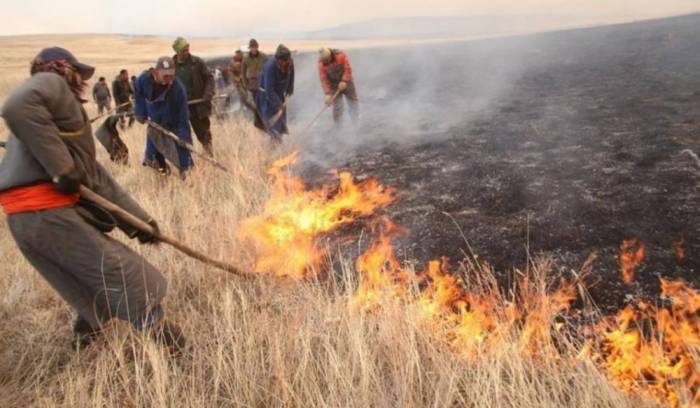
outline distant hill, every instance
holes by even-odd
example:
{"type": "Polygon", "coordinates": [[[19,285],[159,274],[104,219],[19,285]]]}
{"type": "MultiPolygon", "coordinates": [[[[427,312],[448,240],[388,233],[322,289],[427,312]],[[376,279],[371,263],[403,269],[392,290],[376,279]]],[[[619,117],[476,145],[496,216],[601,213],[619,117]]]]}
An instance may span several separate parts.
{"type": "Polygon", "coordinates": [[[601,21],[590,18],[584,20],[579,16],[472,16],[470,17],[423,17],[389,18],[377,19],[354,23],[340,25],[332,28],[309,32],[300,35],[305,39],[334,39],[338,40],[372,38],[393,38],[400,37],[423,38],[439,38],[492,35],[530,32],[549,29],[596,23],[601,21]]]}

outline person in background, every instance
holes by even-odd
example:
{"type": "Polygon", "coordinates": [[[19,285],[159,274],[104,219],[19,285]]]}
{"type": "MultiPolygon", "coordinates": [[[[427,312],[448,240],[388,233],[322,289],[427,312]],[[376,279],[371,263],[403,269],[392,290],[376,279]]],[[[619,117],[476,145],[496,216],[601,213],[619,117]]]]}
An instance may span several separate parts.
{"type": "Polygon", "coordinates": [[[359,118],[359,102],[353,77],[352,70],[349,59],[345,53],[338,50],[326,48],[322,48],[319,52],[319,56],[318,69],[320,81],[325,95],[325,104],[333,107],[333,119],[337,126],[342,122],[344,108],[343,97],[348,102],[351,119],[356,123],[359,118]]]}
{"type": "MultiPolygon", "coordinates": [[[[133,89],[130,83],[128,71],[123,68],[113,82],[112,86],[112,90],[117,108],[117,113],[119,116],[119,124],[122,129],[125,129],[126,117],[132,113],[133,107],[132,103],[133,89]]],[[[133,116],[129,117],[128,125],[130,128],[133,124],[134,120],[133,116]]]]}
{"type": "Polygon", "coordinates": [[[187,100],[192,102],[189,106],[189,119],[196,136],[209,156],[213,156],[213,147],[210,118],[212,111],[212,99],[215,93],[215,83],[213,74],[202,59],[190,53],[190,45],[184,38],[178,37],[174,42],[172,47],[176,54],[173,58],[175,62],[175,75],[186,89],[187,100]]]}
{"type": "Polygon", "coordinates": [[[98,114],[103,114],[103,112],[111,110],[111,102],[112,96],[106,81],[105,77],[100,77],[98,81],[94,86],[92,92],[93,99],[97,106],[98,110],[98,114]]]}
{"type": "Polygon", "coordinates": [[[254,101],[259,88],[258,79],[262,71],[264,65],[268,58],[266,54],[260,51],[258,41],[252,38],[249,42],[249,52],[243,59],[241,67],[243,82],[246,88],[251,93],[251,97],[254,101]]]}
{"type": "Polygon", "coordinates": [[[279,45],[273,58],[269,58],[263,68],[259,84],[261,89],[256,94],[256,103],[258,111],[256,118],[255,126],[267,132],[277,141],[281,141],[282,135],[288,134],[287,117],[287,101],[294,91],[294,66],[290,51],[285,45],[279,45]]]}
{"type": "Polygon", "coordinates": [[[0,205],[7,216],[10,233],[24,257],[76,312],[71,345],[79,350],[91,343],[101,332],[103,325],[112,318],[128,321],[139,331],[148,333],[175,353],[181,352],[186,342],[179,327],[165,320],[161,302],[166,293],[167,283],[162,274],[142,256],[120,241],[107,234],[117,227],[131,238],[136,238],[142,243],[156,243],[155,234],[140,232],[120,218],[81,196],[81,187],[85,186],[147,223],[157,232],[158,224],[110,175],[96,160],[94,138],[82,95],[95,68],[78,61],[67,49],[53,47],[42,50],[31,63],[30,76],[7,97],[1,113],[11,133],[6,146],[7,150],[0,164],[0,205]]]}
{"type": "MultiPolygon", "coordinates": [[[[187,143],[192,143],[189,122],[189,112],[185,88],[175,76],[174,60],[169,57],[160,57],[157,62],[154,69],[146,71],[137,79],[135,93],[135,118],[141,123],[145,123],[149,120],[172,132],[181,140],[187,143]]],[[[177,145],[174,141],[163,135],[149,125],[147,133],[147,141],[143,165],[154,168],[160,173],[166,175],[170,173],[166,158],[179,169],[181,178],[184,180],[193,163],[190,151],[177,145]]]]}

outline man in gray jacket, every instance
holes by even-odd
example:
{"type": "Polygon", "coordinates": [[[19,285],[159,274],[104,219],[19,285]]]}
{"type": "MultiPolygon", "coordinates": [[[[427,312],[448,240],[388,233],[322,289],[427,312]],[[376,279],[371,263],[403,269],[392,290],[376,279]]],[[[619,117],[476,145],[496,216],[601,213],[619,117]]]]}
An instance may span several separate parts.
{"type": "Polygon", "coordinates": [[[137,230],[93,203],[80,198],[79,191],[82,184],[150,224],[157,230],[157,224],[110,176],[95,159],[95,146],[89,119],[82,105],[85,82],[94,73],[94,68],[81,63],[67,50],[55,47],[42,50],[31,64],[31,77],[9,95],[2,110],[2,115],[12,133],[7,142],[7,151],[0,165],[0,204],[6,214],[11,234],[25,257],[78,314],[74,327],[74,346],[83,346],[91,341],[106,321],[115,318],[129,321],[139,330],[146,330],[176,353],[184,346],[184,339],[178,327],[165,321],[160,303],[166,292],[166,281],[158,270],[130,248],[106,234],[117,226],[129,237],[138,239],[143,243],[153,243],[156,237],[137,230]]]}
{"type": "Polygon", "coordinates": [[[111,102],[112,96],[108,86],[104,77],[100,77],[97,83],[94,85],[92,93],[94,102],[97,104],[98,110],[98,114],[102,115],[101,114],[105,111],[109,111],[111,108],[111,102]]]}

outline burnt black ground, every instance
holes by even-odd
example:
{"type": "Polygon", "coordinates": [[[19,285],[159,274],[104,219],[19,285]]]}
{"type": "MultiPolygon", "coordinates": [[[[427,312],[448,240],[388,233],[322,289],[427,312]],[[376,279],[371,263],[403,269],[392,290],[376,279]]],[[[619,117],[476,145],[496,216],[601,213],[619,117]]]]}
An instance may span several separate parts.
{"type": "MultiPolygon", "coordinates": [[[[445,255],[456,261],[463,258],[466,247],[460,229],[477,255],[504,272],[524,265],[528,255],[547,254],[555,257],[558,268],[578,270],[589,254],[598,253],[594,276],[600,280],[590,290],[602,308],[614,310],[632,296],[658,294],[658,276],[685,279],[700,286],[700,171],[681,151],[688,148],[700,153],[700,15],[668,19],[599,28],[567,31],[512,38],[407,48],[350,50],[362,104],[362,125],[334,132],[328,115],[303,138],[303,177],[319,183],[330,168],[350,169],[358,178],[374,176],[397,189],[401,200],[387,211],[396,221],[411,231],[400,243],[401,256],[422,261],[445,255]],[[637,271],[638,279],[630,288],[620,282],[618,254],[621,240],[635,236],[647,245],[647,260],[637,271]],[[672,248],[673,241],[685,237],[687,260],[679,264],[672,248]]],[[[297,57],[297,90],[290,108],[293,129],[299,130],[313,116],[322,99],[312,54],[297,57]]]]}

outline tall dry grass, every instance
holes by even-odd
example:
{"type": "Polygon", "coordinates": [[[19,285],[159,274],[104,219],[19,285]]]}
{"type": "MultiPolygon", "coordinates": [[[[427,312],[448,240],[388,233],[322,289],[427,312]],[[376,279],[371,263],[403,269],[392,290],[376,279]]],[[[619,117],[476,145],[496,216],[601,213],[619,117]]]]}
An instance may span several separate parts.
{"type": "MultiPolygon", "coordinates": [[[[587,363],[524,359],[515,346],[468,361],[458,357],[422,326],[412,309],[389,304],[381,314],[354,313],[346,306],[356,280],[350,260],[339,254],[338,285],[315,281],[241,280],[187,258],[166,246],[132,246],[167,275],[170,286],[165,305],[169,317],[181,325],[192,346],[183,357],[172,359],[161,348],[134,332],[126,323],[112,322],[100,340],[78,354],[69,347],[71,310],[18,253],[3,219],[0,225],[0,262],[4,267],[0,279],[0,407],[46,406],[81,407],[191,407],[228,406],[439,407],[456,406],[485,407],[630,407],[634,405],[587,363]]],[[[274,147],[243,119],[214,124],[217,155],[233,172],[226,175],[201,161],[186,182],[162,177],[140,166],[145,129],[138,125],[123,135],[131,150],[128,168],[111,164],[100,147],[100,159],[124,187],[159,221],[165,231],[214,257],[248,266],[253,258],[235,238],[239,220],[257,212],[265,201],[268,185],[265,170],[270,161],[294,147],[274,147]]]]}
{"type": "MultiPolygon", "coordinates": [[[[198,263],[166,246],[143,246],[127,242],[166,275],[170,288],[164,305],[169,318],[181,325],[190,342],[190,350],[177,360],[166,355],[161,348],[134,332],[128,324],[112,321],[98,342],[76,354],[70,347],[72,311],[22,257],[9,234],[3,215],[0,219],[0,407],[206,407],[215,406],[450,407],[642,407],[643,403],[626,398],[589,364],[568,360],[524,358],[514,342],[496,354],[484,354],[468,361],[455,355],[434,332],[425,329],[414,309],[391,303],[380,313],[360,314],[346,307],[357,280],[348,254],[334,253],[338,285],[314,280],[294,282],[269,279],[243,280],[198,263]]],[[[253,255],[236,238],[239,221],[260,211],[270,188],[265,171],[273,159],[301,146],[273,146],[243,118],[213,124],[217,157],[232,170],[227,175],[201,161],[185,183],[174,177],[164,178],[141,166],[146,129],[139,125],[122,134],[131,150],[129,167],[111,164],[100,146],[98,159],[159,223],[163,230],[213,257],[246,266],[252,265],[253,255]]],[[[122,66],[137,72],[158,55],[169,52],[165,40],[136,44],[127,54],[115,55],[106,51],[125,42],[102,37],[72,48],[77,55],[100,66],[99,74],[112,78],[122,66]]],[[[46,41],[28,38],[18,41],[4,38],[0,48],[6,55],[0,62],[0,100],[26,76],[27,61],[46,41]]]]}

